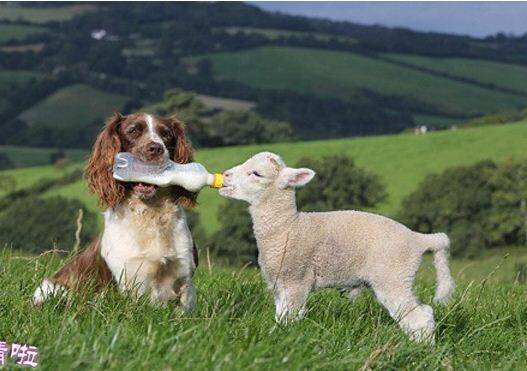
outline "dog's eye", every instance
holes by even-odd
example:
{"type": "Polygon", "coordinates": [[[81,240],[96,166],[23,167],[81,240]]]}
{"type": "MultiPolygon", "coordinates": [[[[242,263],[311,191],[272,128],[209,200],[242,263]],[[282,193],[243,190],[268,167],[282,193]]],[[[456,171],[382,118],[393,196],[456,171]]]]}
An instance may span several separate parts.
{"type": "Polygon", "coordinates": [[[264,176],[259,173],[260,172],[255,171],[251,171],[253,172],[251,174],[256,176],[257,177],[262,177],[264,176]]]}

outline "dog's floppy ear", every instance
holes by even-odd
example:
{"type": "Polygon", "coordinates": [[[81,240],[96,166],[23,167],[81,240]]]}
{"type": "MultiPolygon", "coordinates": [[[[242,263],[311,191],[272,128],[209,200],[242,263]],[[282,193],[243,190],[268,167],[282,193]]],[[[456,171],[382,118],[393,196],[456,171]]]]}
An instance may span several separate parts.
{"type": "MultiPolygon", "coordinates": [[[[169,118],[169,123],[176,143],[172,160],[177,163],[185,164],[193,161],[193,151],[192,146],[186,135],[185,125],[174,116],[169,118]]],[[[191,192],[179,186],[172,186],[170,191],[175,202],[181,206],[188,208],[196,207],[196,201],[198,193],[191,192]]]]}
{"type": "Polygon", "coordinates": [[[125,187],[113,178],[112,169],[115,155],[121,151],[121,143],[118,131],[119,126],[125,117],[117,113],[107,120],[104,128],[97,138],[86,166],[85,171],[86,179],[90,190],[99,196],[99,202],[101,206],[111,208],[115,206],[123,200],[125,195],[125,187]]]}

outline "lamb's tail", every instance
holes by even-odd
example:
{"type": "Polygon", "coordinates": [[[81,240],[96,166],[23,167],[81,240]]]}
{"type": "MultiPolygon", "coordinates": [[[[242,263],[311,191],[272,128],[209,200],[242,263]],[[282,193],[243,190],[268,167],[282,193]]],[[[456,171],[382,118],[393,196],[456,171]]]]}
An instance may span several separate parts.
{"type": "Polygon", "coordinates": [[[433,251],[433,263],[436,270],[436,292],[434,298],[435,302],[443,304],[447,302],[453,295],[455,288],[455,283],[452,277],[448,263],[449,250],[450,246],[450,240],[445,233],[437,233],[433,234],[418,234],[419,236],[420,247],[425,248],[425,251],[433,251]]]}

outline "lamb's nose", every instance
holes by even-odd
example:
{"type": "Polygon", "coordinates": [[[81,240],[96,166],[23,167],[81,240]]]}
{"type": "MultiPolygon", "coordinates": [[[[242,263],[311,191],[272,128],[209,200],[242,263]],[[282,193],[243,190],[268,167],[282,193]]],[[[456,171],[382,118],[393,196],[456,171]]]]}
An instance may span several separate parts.
{"type": "Polygon", "coordinates": [[[153,155],[160,155],[164,152],[163,147],[160,143],[152,142],[148,144],[147,149],[148,154],[153,155]]]}

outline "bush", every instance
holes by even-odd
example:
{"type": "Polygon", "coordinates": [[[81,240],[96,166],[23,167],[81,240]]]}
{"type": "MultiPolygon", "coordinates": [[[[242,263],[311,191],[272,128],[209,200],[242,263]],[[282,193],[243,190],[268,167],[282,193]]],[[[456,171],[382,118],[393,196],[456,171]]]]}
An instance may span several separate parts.
{"type": "Polygon", "coordinates": [[[0,242],[2,246],[9,245],[27,252],[38,253],[51,249],[55,246],[59,249],[68,250],[74,246],[75,242],[76,221],[79,209],[83,209],[84,214],[82,230],[80,235],[81,245],[88,243],[96,234],[96,219],[95,214],[85,209],[84,205],[79,200],[71,200],[60,197],[41,199],[34,197],[26,197],[10,204],[0,215],[0,242]]]}
{"type": "Polygon", "coordinates": [[[14,167],[14,166],[10,158],[4,153],[0,153],[0,170],[10,169],[14,167]]]}
{"type": "MultiPolygon", "coordinates": [[[[314,211],[320,211],[337,209],[366,208],[373,207],[386,197],[385,189],[376,175],[356,166],[351,158],[341,156],[334,156],[316,160],[305,158],[298,163],[296,167],[309,167],[318,172],[317,176],[306,186],[297,191],[297,201],[303,210],[314,211]]],[[[225,258],[230,263],[239,263],[243,264],[248,262],[257,263],[257,249],[252,227],[252,223],[246,202],[236,201],[231,201],[221,206],[218,212],[218,216],[220,223],[220,229],[213,237],[215,253],[225,258]]]]}
{"type": "Polygon", "coordinates": [[[299,209],[307,211],[327,211],[341,209],[373,208],[387,197],[385,188],[377,175],[357,166],[351,157],[334,155],[320,159],[302,158],[295,167],[306,167],[314,170],[316,175],[311,182],[297,191],[297,202],[299,209]]]}
{"type": "Polygon", "coordinates": [[[256,264],[257,260],[257,252],[256,241],[253,234],[252,221],[248,211],[248,207],[247,203],[240,201],[230,201],[227,203],[222,204],[218,210],[218,218],[220,222],[220,230],[214,234],[212,241],[214,253],[222,257],[230,264],[244,264],[249,263],[256,264]]]}
{"type": "Polygon", "coordinates": [[[490,179],[490,183],[494,190],[491,201],[492,209],[488,216],[489,220],[492,225],[491,232],[495,235],[494,239],[498,245],[527,244],[527,161],[513,162],[515,161],[508,161],[500,166],[490,179]]]}
{"type": "Polygon", "coordinates": [[[497,166],[494,162],[487,160],[468,166],[464,166],[447,169],[443,173],[430,175],[420,184],[419,188],[405,199],[404,198],[399,216],[401,221],[414,230],[425,233],[446,232],[452,241],[452,254],[459,256],[474,256],[481,250],[498,244],[503,240],[501,232],[495,232],[496,224],[499,219],[496,215],[492,216],[493,204],[493,196],[496,190],[496,183],[490,182],[497,172],[497,166]]]}

